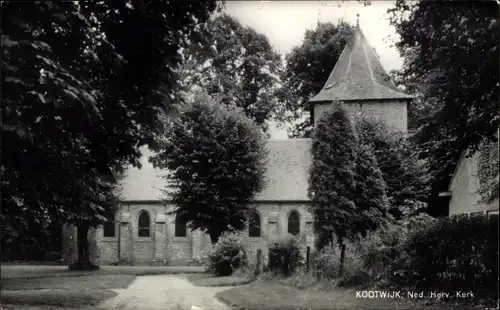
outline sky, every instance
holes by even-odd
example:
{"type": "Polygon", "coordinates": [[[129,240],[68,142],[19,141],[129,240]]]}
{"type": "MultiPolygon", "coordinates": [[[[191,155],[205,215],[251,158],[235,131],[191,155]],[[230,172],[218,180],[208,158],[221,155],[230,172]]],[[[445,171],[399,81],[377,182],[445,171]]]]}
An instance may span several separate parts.
{"type": "MultiPolygon", "coordinates": [[[[340,18],[355,26],[358,13],[360,26],[368,41],[380,57],[381,62],[387,72],[394,69],[401,69],[402,60],[393,44],[394,40],[397,38],[394,29],[389,23],[387,12],[394,5],[394,1],[372,1],[371,5],[365,6],[355,1],[226,1],[225,12],[235,17],[242,25],[251,27],[257,31],[266,35],[275,50],[282,54],[286,54],[295,46],[301,45],[306,30],[315,28],[318,21],[336,23],[340,18]]],[[[272,123],[271,138],[276,139],[287,139],[286,130],[276,128],[272,123]]]]}

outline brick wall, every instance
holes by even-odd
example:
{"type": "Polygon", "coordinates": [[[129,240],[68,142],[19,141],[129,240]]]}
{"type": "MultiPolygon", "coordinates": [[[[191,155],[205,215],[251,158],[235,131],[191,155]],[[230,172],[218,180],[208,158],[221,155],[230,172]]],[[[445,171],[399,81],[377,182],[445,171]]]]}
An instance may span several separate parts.
{"type": "MultiPolygon", "coordinates": [[[[200,252],[210,247],[210,237],[198,231],[191,232],[188,228],[187,237],[175,237],[174,217],[166,214],[174,209],[174,205],[152,204],[126,204],[122,206],[120,212],[116,217],[116,230],[115,237],[104,237],[102,227],[88,234],[92,241],[91,251],[93,261],[103,264],[108,264],[120,261],[127,262],[137,265],[153,264],[186,265],[192,258],[200,256],[200,252]],[[150,237],[138,237],[138,218],[141,211],[147,211],[150,216],[150,237]]],[[[266,256],[267,254],[269,239],[273,236],[286,236],[288,227],[288,216],[293,209],[298,212],[300,219],[300,232],[299,239],[303,246],[313,246],[314,236],[312,229],[312,218],[308,210],[307,203],[262,203],[255,206],[261,218],[261,237],[248,237],[246,241],[248,246],[250,259],[254,260],[256,256],[256,250],[260,248],[266,256]]],[[[76,242],[76,230],[72,227],[64,227],[65,240],[63,245],[66,260],[75,261],[77,257],[76,242]]]]}
{"type": "MultiPolygon", "coordinates": [[[[349,113],[361,113],[363,114],[385,122],[393,132],[400,132],[406,135],[407,133],[407,102],[403,100],[383,101],[375,100],[373,101],[351,102],[343,103],[343,108],[349,113]]],[[[332,104],[316,104],[314,108],[314,121],[316,125],[319,120],[328,110],[332,108],[332,104]]]]}

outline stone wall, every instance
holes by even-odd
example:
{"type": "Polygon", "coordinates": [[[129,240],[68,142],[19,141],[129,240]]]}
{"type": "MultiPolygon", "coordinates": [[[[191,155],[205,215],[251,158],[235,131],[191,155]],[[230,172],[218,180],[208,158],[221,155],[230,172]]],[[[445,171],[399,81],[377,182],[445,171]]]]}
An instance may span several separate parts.
{"type": "MultiPolygon", "coordinates": [[[[163,205],[159,203],[141,204],[123,204],[116,218],[115,237],[104,237],[102,227],[88,234],[92,241],[92,260],[101,264],[108,264],[118,262],[125,262],[137,265],[153,264],[186,265],[192,258],[199,258],[202,251],[208,249],[211,245],[209,236],[198,231],[191,232],[188,228],[187,237],[175,237],[175,231],[174,216],[167,214],[175,209],[173,205],[163,205]],[[150,237],[138,237],[138,217],[142,211],[147,211],[150,216],[150,237]]],[[[268,245],[273,236],[285,236],[287,232],[289,214],[294,210],[298,212],[300,220],[300,230],[299,239],[304,247],[314,245],[314,235],[312,229],[312,218],[309,212],[307,203],[260,203],[255,206],[261,221],[261,237],[246,237],[251,262],[255,259],[257,249],[262,249],[265,256],[267,256],[268,245]]],[[[64,252],[67,260],[75,261],[77,257],[76,232],[75,227],[64,227],[64,233],[65,237],[64,252]]]]}
{"type": "Polygon", "coordinates": [[[454,175],[450,184],[450,190],[452,194],[449,206],[450,215],[459,214],[491,211],[499,209],[499,200],[497,199],[490,204],[487,205],[480,202],[481,198],[478,192],[479,187],[478,166],[479,152],[477,152],[471,157],[463,156],[459,162],[454,175]]]}
{"type": "MultiPolygon", "coordinates": [[[[363,114],[385,122],[393,132],[400,132],[406,135],[407,133],[407,102],[404,100],[396,100],[386,101],[374,100],[372,101],[350,102],[343,103],[343,106],[346,111],[353,114],[361,113],[363,114]]],[[[314,108],[314,123],[317,124],[319,120],[328,110],[332,108],[332,104],[316,104],[314,108]]]]}

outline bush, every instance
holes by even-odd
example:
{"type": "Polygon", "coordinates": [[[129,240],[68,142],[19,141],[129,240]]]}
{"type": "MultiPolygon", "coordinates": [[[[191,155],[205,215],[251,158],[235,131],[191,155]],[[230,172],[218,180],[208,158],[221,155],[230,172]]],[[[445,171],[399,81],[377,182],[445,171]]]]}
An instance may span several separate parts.
{"type": "Polygon", "coordinates": [[[290,275],[293,272],[299,267],[304,264],[304,257],[300,249],[298,239],[291,235],[287,235],[286,237],[282,238],[278,238],[270,242],[269,249],[268,262],[269,266],[269,270],[275,272],[279,272],[286,276],[290,275]]]}
{"type": "Polygon", "coordinates": [[[383,280],[384,276],[390,271],[390,267],[393,263],[398,258],[399,252],[405,239],[404,226],[400,225],[391,225],[382,227],[356,242],[346,242],[346,247],[343,273],[341,278],[339,278],[340,264],[340,250],[338,246],[327,246],[315,254],[313,262],[315,272],[318,279],[335,280],[342,286],[371,285],[378,281],[383,280]]]}
{"type": "Polygon", "coordinates": [[[212,249],[208,251],[206,260],[205,268],[208,272],[212,272],[217,276],[228,276],[238,269],[248,265],[248,259],[245,244],[244,246],[242,235],[239,233],[230,232],[222,234],[218,241],[212,249]]]}
{"type": "Polygon", "coordinates": [[[399,263],[394,266],[391,279],[394,284],[410,286],[425,289],[434,289],[438,287],[442,289],[463,291],[472,289],[477,292],[482,291],[495,297],[498,293],[498,217],[491,217],[479,216],[470,218],[466,216],[458,218],[448,218],[442,219],[428,229],[413,234],[404,245],[403,252],[399,259],[399,263]]]}
{"type": "Polygon", "coordinates": [[[325,279],[329,280],[337,278],[339,274],[340,266],[340,256],[336,247],[332,246],[327,246],[315,253],[314,257],[312,259],[312,265],[316,275],[318,279],[325,279]]]}

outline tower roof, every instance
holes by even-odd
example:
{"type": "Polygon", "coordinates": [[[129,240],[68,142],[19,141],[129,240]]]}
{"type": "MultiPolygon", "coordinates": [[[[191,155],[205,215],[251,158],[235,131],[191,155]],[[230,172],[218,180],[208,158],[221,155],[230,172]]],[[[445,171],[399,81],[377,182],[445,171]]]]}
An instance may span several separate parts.
{"type": "Polygon", "coordinates": [[[344,100],[395,99],[411,99],[412,96],[405,94],[395,86],[381,64],[377,55],[373,49],[368,43],[359,26],[359,20],[356,29],[352,39],[348,43],[341,54],[336,64],[321,91],[309,101],[312,102],[320,102],[337,100],[346,101],[344,100]]]}

